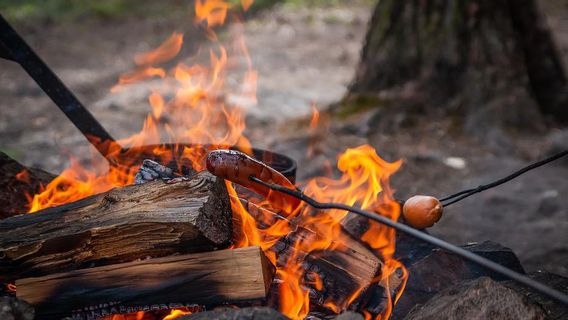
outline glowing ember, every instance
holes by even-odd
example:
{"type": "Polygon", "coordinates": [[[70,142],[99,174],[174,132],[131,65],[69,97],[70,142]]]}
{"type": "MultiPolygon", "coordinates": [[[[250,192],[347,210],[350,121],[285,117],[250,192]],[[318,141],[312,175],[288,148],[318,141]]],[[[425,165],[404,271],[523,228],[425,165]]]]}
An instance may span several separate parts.
{"type": "MultiPolygon", "coordinates": [[[[204,170],[204,158],[210,150],[234,145],[250,155],[251,145],[243,133],[245,128],[244,113],[237,105],[226,105],[221,98],[226,90],[225,79],[229,57],[241,56],[248,67],[242,77],[240,96],[256,102],[257,74],[254,70],[242,35],[237,36],[233,50],[228,50],[219,42],[212,28],[224,23],[232,4],[219,0],[196,0],[195,5],[195,21],[203,27],[216,47],[208,52],[210,63],[208,67],[198,64],[191,65],[181,62],[168,71],[159,65],[177,57],[183,45],[183,33],[174,33],[157,49],[136,56],[137,69],[121,77],[112,91],[128,90],[129,84],[152,78],[160,78],[148,98],[150,111],[139,133],[108,146],[108,154],[118,165],[110,166],[95,154],[91,166],[87,169],[72,158],[71,165],[31,200],[29,213],[67,203],[120,186],[132,184],[141,159],[158,156],[163,164],[175,160],[178,167],[191,166],[197,170],[204,170]],[[159,121],[167,117],[168,121],[159,121]]],[[[389,178],[401,165],[400,161],[389,163],[380,158],[371,146],[365,145],[345,151],[338,156],[337,167],[342,174],[338,179],[319,177],[303,183],[305,193],[323,202],[335,202],[359,206],[395,220],[400,216],[399,205],[394,199],[389,184],[389,178]]],[[[288,219],[276,219],[272,216],[252,216],[242,205],[233,186],[227,182],[235,221],[234,248],[259,245],[275,265],[277,258],[272,251],[268,251],[278,240],[293,231],[290,220],[317,235],[299,238],[292,246],[296,252],[308,253],[324,250],[349,250],[335,245],[347,236],[341,232],[341,223],[348,213],[341,211],[318,212],[304,205],[285,209],[283,213],[288,219]]],[[[325,285],[316,273],[306,274],[302,266],[303,258],[292,253],[284,265],[279,265],[276,275],[281,284],[278,305],[281,312],[292,319],[304,319],[310,310],[309,286],[321,292],[325,285]]],[[[393,230],[371,221],[369,229],[361,238],[381,257],[384,267],[374,281],[388,287],[391,274],[397,270],[402,273],[402,288],[406,279],[404,267],[393,258],[395,247],[395,234],[393,230]]],[[[343,301],[326,300],[324,306],[337,313],[346,309],[360,294],[364,288],[357,288],[343,301]]],[[[139,312],[135,314],[113,316],[106,319],[152,319],[149,314],[139,312]]],[[[318,125],[319,113],[314,107],[310,127],[313,132],[318,125]]],[[[173,319],[189,312],[185,310],[173,310],[164,319],[173,319]]],[[[387,309],[377,318],[386,319],[390,314],[391,304],[387,302],[387,309]]],[[[241,0],[241,6],[247,11],[253,0],[241,0]]],[[[270,207],[270,202],[250,199],[260,206],[270,207]]],[[[395,300],[399,297],[387,297],[395,300]]]]}
{"type": "Polygon", "coordinates": [[[29,184],[31,183],[29,171],[25,169],[16,174],[15,178],[19,181],[29,184]]]}

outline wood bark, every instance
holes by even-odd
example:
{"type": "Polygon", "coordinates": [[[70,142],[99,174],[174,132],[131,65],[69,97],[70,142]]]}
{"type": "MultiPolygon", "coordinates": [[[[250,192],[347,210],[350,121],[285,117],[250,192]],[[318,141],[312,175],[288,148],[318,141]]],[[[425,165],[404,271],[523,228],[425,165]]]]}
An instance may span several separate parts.
{"type": "Polygon", "coordinates": [[[73,319],[91,319],[117,313],[127,313],[156,308],[160,305],[175,306],[175,303],[192,303],[209,306],[224,303],[233,303],[265,299],[272,282],[274,268],[258,247],[247,247],[238,249],[181,255],[85,269],[35,278],[17,280],[17,297],[35,306],[37,315],[42,319],[56,319],[73,314],[73,319]]]}
{"type": "Polygon", "coordinates": [[[42,186],[47,185],[56,176],[39,169],[27,168],[0,151],[0,219],[24,213],[28,211],[27,206],[29,202],[26,195],[33,195],[40,191],[42,186]]]}
{"type": "Polygon", "coordinates": [[[350,91],[351,98],[372,95],[382,91],[396,90],[405,86],[414,90],[402,90],[401,96],[413,92],[415,97],[421,97],[426,108],[451,104],[449,112],[457,109],[462,114],[471,112],[476,113],[485,108],[494,108],[485,112],[507,113],[508,117],[502,120],[518,127],[536,122],[531,107],[559,121],[568,122],[568,82],[552,37],[546,26],[535,0],[435,0],[415,1],[381,0],[376,7],[370,22],[360,61],[350,91]],[[503,107],[491,106],[492,101],[503,107]],[[518,120],[525,115],[526,119],[518,120]]]}
{"type": "Polygon", "coordinates": [[[226,247],[230,242],[232,234],[232,213],[225,184],[207,172],[201,172],[189,180],[170,184],[160,181],[118,188],[68,204],[44,210],[31,214],[12,217],[0,221],[0,274],[8,280],[28,276],[35,276],[93,266],[131,261],[142,258],[166,256],[172,254],[205,251],[226,247]]]}

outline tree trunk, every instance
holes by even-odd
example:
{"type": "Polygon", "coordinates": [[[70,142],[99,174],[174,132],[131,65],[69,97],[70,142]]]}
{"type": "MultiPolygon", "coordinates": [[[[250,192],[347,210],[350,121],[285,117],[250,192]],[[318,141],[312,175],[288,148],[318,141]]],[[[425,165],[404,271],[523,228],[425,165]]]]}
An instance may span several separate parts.
{"type": "Polygon", "coordinates": [[[507,116],[499,121],[514,125],[524,121],[535,122],[534,113],[529,107],[562,122],[568,122],[568,92],[567,80],[550,33],[546,27],[534,0],[381,0],[376,7],[370,23],[360,62],[354,80],[351,85],[349,98],[376,94],[381,91],[410,86],[420,95],[428,108],[447,104],[460,114],[475,115],[485,109],[492,113],[504,112],[507,116]]]}

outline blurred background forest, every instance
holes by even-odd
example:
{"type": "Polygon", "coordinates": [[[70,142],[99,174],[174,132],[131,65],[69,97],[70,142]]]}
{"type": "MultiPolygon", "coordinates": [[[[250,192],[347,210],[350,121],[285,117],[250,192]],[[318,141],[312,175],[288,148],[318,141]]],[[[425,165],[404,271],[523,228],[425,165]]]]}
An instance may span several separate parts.
{"type": "MultiPolygon", "coordinates": [[[[568,129],[565,124],[566,106],[561,103],[566,96],[565,88],[557,97],[551,93],[557,82],[547,78],[537,85],[526,78],[535,65],[523,60],[514,42],[524,38],[506,22],[524,13],[499,11],[498,5],[479,21],[464,21],[449,18],[451,13],[485,12],[476,5],[448,9],[442,4],[456,1],[434,1],[428,12],[406,6],[418,2],[382,0],[380,5],[370,0],[341,1],[337,0],[256,0],[244,23],[245,34],[254,67],[258,72],[258,105],[247,106],[247,133],[254,146],[289,154],[299,162],[299,180],[325,174],[338,153],[346,148],[368,143],[376,148],[381,156],[389,160],[404,159],[404,165],[391,182],[399,199],[415,194],[444,195],[493,180],[545,155],[568,148],[568,129]],[[318,127],[309,127],[314,105],[320,113],[318,127]],[[469,34],[471,25],[480,26],[469,34]]],[[[138,131],[149,109],[147,101],[148,85],[138,84],[125,94],[109,93],[119,76],[132,68],[134,55],[155,48],[175,30],[185,30],[188,53],[207,43],[205,37],[194,29],[191,19],[192,1],[107,0],[93,1],[67,0],[0,0],[0,13],[9,20],[114,137],[124,137],[138,131]]],[[[432,233],[456,244],[492,240],[513,248],[528,270],[545,269],[568,277],[568,160],[534,171],[508,184],[471,198],[449,208],[441,222],[431,229],[432,233]]],[[[19,66],[0,60],[0,149],[26,165],[57,173],[67,166],[70,155],[85,161],[90,159],[88,143],[19,66]]],[[[561,74],[568,61],[568,1],[541,0],[536,2],[542,25],[548,30],[558,60],[549,63],[546,53],[540,52],[547,75],[561,74]]],[[[232,32],[232,27],[226,27],[220,38],[232,32]]]]}

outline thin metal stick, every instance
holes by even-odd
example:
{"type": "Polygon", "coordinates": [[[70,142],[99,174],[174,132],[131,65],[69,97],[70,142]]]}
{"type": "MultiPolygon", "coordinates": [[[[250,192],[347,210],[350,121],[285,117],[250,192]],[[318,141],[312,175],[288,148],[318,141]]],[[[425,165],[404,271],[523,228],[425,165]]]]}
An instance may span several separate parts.
{"type": "Polygon", "coordinates": [[[0,14],[0,57],[14,61],[20,64],[25,71],[29,74],[42,89],[81,132],[86,138],[107,160],[111,161],[108,155],[107,147],[111,144],[116,143],[112,137],[64,84],[57,76],[19,35],[0,14]]]}
{"type": "Polygon", "coordinates": [[[372,212],[363,210],[359,208],[337,203],[321,203],[299,191],[286,188],[280,185],[267,183],[251,175],[249,179],[266,187],[275,191],[281,192],[297,198],[307,203],[311,206],[318,209],[335,209],[349,211],[376,221],[421,240],[453,253],[463,258],[476,263],[484,267],[536,290],[564,304],[568,305],[568,295],[547,286],[526,276],[521,274],[483,257],[440,239],[420,231],[407,225],[393,221],[387,218],[372,212]]]}
{"type": "Polygon", "coordinates": [[[544,159],[529,165],[520,169],[505,177],[488,184],[478,186],[478,187],[465,190],[459,192],[446,197],[441,198],[440,200],[445,207],[462,200],[474,194],[479,193],[485,190],[498,186],[511,180],[529,171],[561,158],[568,155],[568,149],[544,159]]]}

